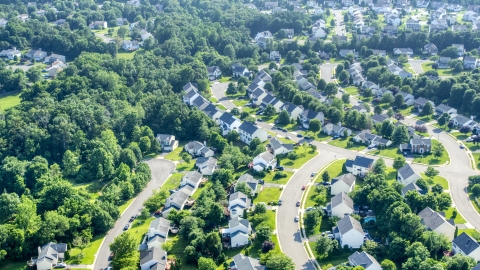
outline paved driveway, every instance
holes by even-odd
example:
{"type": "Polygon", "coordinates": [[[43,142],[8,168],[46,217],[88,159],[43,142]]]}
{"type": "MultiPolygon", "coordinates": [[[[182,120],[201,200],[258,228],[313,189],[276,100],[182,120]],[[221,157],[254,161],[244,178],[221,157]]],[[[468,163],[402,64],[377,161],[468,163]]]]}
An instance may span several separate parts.
{"type": "Polygon", "coordinates": [[[419,60],[409,59],[408,61],[413,70],[418,74],[420,74],[424,73],[424,71],[422,67],[422,63],[428,63],[432,61],[428,60],[419,60]]]}
{"type": "Polygon", "coordinates": [[[321,78],[324,79],[327,83],[332,82],[333,82],[332,75],[333,77],[333,69],[336,68],[337,64],[335,63],[326,63],[321,65],[320,64],[321,78]]]}
{"type": "Polygon", "coordinates": [[[217,98],[219,102],[227,108],[227,110],[231,110],[236,107],[225,95],[225,91],[227,90],[228,86],[229,83],[225,83],[215,82],[211,87],[213,95],[217,98]]]}
{"type": "Polygon", "coordinates": [[[99,270],[108,267],[109,263],[108,258],[110,253],[109,244],[113,242],[114,238],[122,233],[124,227],[128,222],[131,216],[134,215],[139,214],[140,209],[143,208],[143,203],[152,195],[152,191],[159,189],[163,184],[175,168],[175,164],[170,161],[162,159],[153,159],[146,161],[151,170],[152,178],[145,189],[141,192],[128,208],[124,212],[120,218],[116,222],[114,227],[108,233],[96,255],[94,263],[94,269],[99,270]]]}

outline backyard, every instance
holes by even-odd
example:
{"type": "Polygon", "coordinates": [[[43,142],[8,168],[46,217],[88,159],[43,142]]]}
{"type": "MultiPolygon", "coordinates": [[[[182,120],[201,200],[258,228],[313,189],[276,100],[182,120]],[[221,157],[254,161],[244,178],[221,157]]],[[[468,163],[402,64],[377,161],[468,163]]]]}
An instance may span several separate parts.
{"type": "Polygon", "coordinates": [[[104,234],[103,234],[93,237],[89,244],[85,247],[83,251],[84,257],[83,259],[79,260],[78,256],[80,253],[80,249],[76,248],[70,248],[69,255],[70,253],[70,258],[65,262],[68,264],[93,264],[94,259],[95,255],[99,248],[105,236],[104,234]]]}
{"type": "Polygon", "coordinates": [[[18,93],[19,94],[14,94],[2,96],[0,96],[0,112],[2,112],[9,108],[13,107],[19,104],[20,104],[21,99],[20,98],[20,94],[18,93]]]}
{"type": "Polygon", "coordinates": [[[293,174],[293,172],[289,171],[283,171],[284,174],[286,174],[286,177],[275,177],[276,173],[277,172],[268,172],[264,178],[255,175],[254,178],[258,179],[262,179],[266,182],[265,183],[284,184],[288,183],[293,174]]]}
{"type": "Polygon", "coordinates": [[[266,203],[279,200],[282,189],[278,187],[264,187],[253,201],[256,203],[262,202],[266,203]]]}

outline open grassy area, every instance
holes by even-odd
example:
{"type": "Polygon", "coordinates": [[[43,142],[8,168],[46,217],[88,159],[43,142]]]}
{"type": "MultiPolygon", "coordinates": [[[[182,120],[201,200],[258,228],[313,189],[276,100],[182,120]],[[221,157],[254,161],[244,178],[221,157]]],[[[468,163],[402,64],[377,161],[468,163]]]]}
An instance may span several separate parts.
{"type": "MultiPolygon", "coordinates": [[[[316,185],[322,185],[319,183],[315,183],[315,185],[311,186],[309,189],[307,195],[306,193],[304,208],[313,207],[317,205],[316,201],[315,203],[315,198],[317,195],[317,194],[315,190],[316,185]]],[[[326,202],[330,202],[331,196],[329,191],[327,190],[326,202]]]]}
{"type": "Polygon", "coordinates": [[[306,146],[300,146],[294,151],[299,155],[303,154],[306,156],[302,157],[297,158],[299,159],[292,160],[287,157],[282,157],[280,163],[281,167],[282,166],[293,168],[299,168],[305,164],[308,161],[317,155],[318,155],[318,151],[313,151],[310,147],[306,146]]]}
{"type": "Polygon", "coordinates": [[[372,150],[367,153],[374,155],[375,155],[392,158],[396,158],[397,156],[401,156],[402,154],[399,149],[395,146],[390,146],[389,148],[383,149],[378,149],[372,150]]]}
{"type": "Polygon", "coordinates": [[[343,88],[345,92],[353,96],[354,95],[358,95],[359,93],[358,88],[354,86],[349,86],[344,88],[343,88]]]}
{"type": "Polygon", "coordinates": [[[322,182],[321,173],[322,175],[324,171],[327,171],[332,179],[343,174],[348,173],[345,169],[344,171],[344,165],[346,161],[345,159],[341,159],[339,160],[338,160],[329,165],[327,168],[322,170],[318,173],[317,174],[315,181],[316,182],[322,182]]]}
{"type": "Polygon", "coordinates": [[[328,257],[329,258],[321,259],[319,258],[315,250],[316,244],[316,242],[308,242],[312,251],[313,251],[315,257],[322,268],[323,269],[327,269],[329,265],[335,266],[348,261],[348,257],[355,251],[343,251],[343,249],[340,251],[336,252],[328,257]]]}
{"type": "Polygon", "coordinates": [[[20,98],[20,94],[19,93],[17,94],[8,95],[0,97],[0,112],[2,112],[7,109],[15,106],[19,104],[20,104],[21,100],[20,98]]]}
{"type": "MultiPolygon", "coordinates": [[[[425,164],[430,165],[441,165],[446,163],[449,162],[449,158],[450,159],[446,150],[444,150],[441,157],[436,157],[433,153],[428,155],[422,155],[424,156],[419,155],[415,155],[414,158],[414,162],[417,163],[425,164]]],[[[441,143],[436,140],[432,140],[432,149],[434,149],[436,145],[441,143]]]]}
{"type": "Polygon", "coordinates": [[[101,234],[94,237],[88,245],[83,251],[84,255],[85,255],[83,259],[79,261],[77,257],[79,253],[80,255],[80,249],[71,247],[69,252],[70,256],[70,259],[66,260],[67,264],[93,264],[94,259],[94,255],[96,254],[105,235],[101,234]]]}
{"type": "Polygon", "coordinates": [[[137,219],[131,224],[131,228],[128,230],[131,235],[135,238],[137,242],[135,243],[140,244],[142,241],[144,236],[147,232],[149,228],[150,224],[155,218],[156,217],[149,217],[145,220],[137,219]]]}
{"type": "MultiPolygon", "coordinates": [[[[453,68],[442,69],[444,68],[438,68],[436,70],[439,76],[448,76],[463,75],[461,74],[472,72],[468,70],[464,70],[457,72],[456,70],[455,72],[453,68]]],[[[422,68],[425,72],[431,70],[432,70],[432,66],[433,62],[428,62],[430,63],[422,63],[422,68]]]]}
{"type": "Polygon", "coordinates": [[[473,143],[475,142],[464,142],[465,146],[468,147],[469,150],[471,151],[475,151],[480,150],[480,145],[478,144],[473,143]]]}
{"type": "Polygon", "coordinates": [[[422,178],[426,180],[430,186],[432,186],[436,184],[440,184],[444,190],[448,190],[449,189],[449,185],[448,181],[444,178],[440,176],[435,176],[435,177],[431,179],[427,177],[424,173],[421,173],[422,178]]]}
{"type": "Polygon", "coordinates": [[[458,132],[450,132],[450,135],[454,136],[457,140],[466,140],[469,136],[466,134],[465,134],[458,132]]]}
{"type": "Polygon", "coordinates": [[[480,214],[480,206],[478,205],[475,197],[471,191],[471,190],[469,187],[467,190],[469,198],[472,204],[478,213],[480,214]]]}
{"type": "Polygon", "coordinates": [[[178,147],[171,152],[166,155],[165,158],[166,159],[173,161],[178,161],[182,160],[181,155],[182,150],[183,152],[184,147],[187,142],[185,141],[181,142],[180,141],[178,147]]]}
{"type": "Polygon", "coordinates": [[[129,60],[133,59],[136,53],[137,53],[141,50],[136,51],[132,51],[128,52],[123,50],[119,50],[117,54],[117,58],[119,58],[129,60]]]}
{"type": "Polygon", "coordinates": [[[414,109],[414,107],[412,106],[408,106],[406,107],[401,109],[397,109],[397,111],[396,112],[401,114],[405,116],[407,116],[411,114],[414,109]]]}
{"type": "Polygon", "coordinates": [[[467,223],[465,219],[463,217],[458,211],[456,208],[452,207],[451,207],[445,211],[445,215],[447,219],[453,219],[455,224],[463,224],[467,223]],[[453,216],[453,212],[455,211],[457,212],[455,218],[453,216]]]}
{"type": "Polygon", "coordinates": [[[5,270],[27,270],[28,268],[27,264],[26,263],[27,260],[20,262],[4,262],[1,264],[0,265],[0,269],[5,270]]]}
{"type": "Polygon", "coordinates": [[[194,193],[191,197],[196,200],[197,200],[202,192],[202,190],[211,188],[213,185],[213,183],[211,182],[206,182],[205,184],[200,186],[194,193]]]}
{"type": "Polygon", "coordinates": [[[168,190],[177,189],[179,186],[181,181],[184,174],[180,173],[173,173],[166,181],[162,186],[160,190],[163,191],[163,190],[168,191],[168,190]]]}
{"type": "Polygon", "coordinates": [[[365,149],[366,147],[367,146],[360,144],[355,144],[354,142],[352,146],[348,146],[348,142],[351,141],[353,142],[351,137],[350,136],[345,138],[340,138],[330,141],[328,144],[338,147],[350,150],[355,150],[359,151],[365,149]]]}
{"type": "Polygon", "coordinates": [[[193,171],[195,166],[196,160],[191,160],[191,161],[187,163],[182,160],[176,166],[176,170],[182,172],[184,172],[193,171]]]}
{"type": "Polygon", "coordinates": [[[417,116],[413,118],[416,119],[426,123],[428,123],[434,120],[435,120],[434,115],[427,115],[423,116],[417,116]]]}
{"type": "Polygon", "coordinates": [[[480,169],[480,153],[474,153],[472,154],[473,156],[474,161],[475,165],[475,168],[480,169]]]}
{"type": "Polygon", "coordinates": [[[245,105],[250,101],[243,99],[234,99],[236,100],[232,100],[232,103],[236,105],[238,107],[243,107],[241,108],[245,107],[245,105]]]}
{"type": "Polygon", "coordinates": [[[73,185],[74,189],[83,189],[90,194],[91,199],[97,199],[101,194],[101,192],[106,185],[107,184],[106,182],[98,181],[94,181],[86,183],[77,182],[73,180],[69,180],[69,182],[73,185]]]}
{"type": "Polygon", "coordinates": [[[275,177],[275,172],[271,172],[267,173],[265,177],[261,178],[263,177],[254,176],[255,178],[262,179],[266,182],[265,183],[285,184],[289,181],[293,174],[293,172],[289,171],[283,171],[283,172],[288,175],[286,177],[278,178],[275,177]]]}
{"type": "Polygon", "coordinates": [[[279,197],[280,199],[281,189],[277,187],[265,187],[264,189],[259,192],[258,196],[254,199],[254,203],[264,202],[267,203],[273,201],[278,201],[279,197]]]}

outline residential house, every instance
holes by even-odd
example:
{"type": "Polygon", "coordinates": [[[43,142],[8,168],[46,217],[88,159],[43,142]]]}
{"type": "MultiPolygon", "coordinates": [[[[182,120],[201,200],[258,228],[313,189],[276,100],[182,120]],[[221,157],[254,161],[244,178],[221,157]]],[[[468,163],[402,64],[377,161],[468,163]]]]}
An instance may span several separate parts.
{"type": "Polygon", "coordinates": [[[231,218],[240,217],[244,216],[243,215],[244,211],[248,211],[249,208],[250,210],[251,205],[251,201],[249,197],[245,194],[241,192],[234,192],[236,193],[232,193],[229,197],[228,209],[231,218]]]}
{"type": "Polygon", "coordinates": [[[124,40],[122,43],[122,49],[126,51],[135,51],[139,49],[139,45],[137,41],[135,40],[124,40]]]}
{"type": "Polygon", "coordinates": [[[383,27],[383,33],[384,33],[390,36],[396,36],[398,32],[398,27],[394,26],[393,26],[388,25],[383,27]]]}
{"type": "Polygon", "coordinates": [[[160,217],[151,221],[147,234],[147,242],[148,248],[156,247],[157,248],[161,249],[164,242],[165,243],[166,242],[170,228],[170,221],[162,217],[160,217]]]}
{"type": "Polygon", "coordinates": [[[480,244],[472,237],[463,231],[461,234],[452,241],[452,249],[453,253],[457,254],[461,254],[465,256],[468,256],[472,258],[476,261],[480,261],[480,244]]]}
{"type": "Polygon", "coordinates": [[[356,156],[355,160],[348,160],[345,164],[347,171],[351,173],[356,176],[358,175],[362,176],[368,173],[371,169],[373,165],[374,161],[373,159],[360,156],[356,156]]]}
{"type": "Polygon", "coordinates": [[[339,52],[340,57],[344,58],[342,57],[344,57],[348,54],[355,54],[355,50],[345,49],[341,49],[339,52]]]}
{"type": "Polygon", "coordinates": [[[306,91],[310,89],[316,89],[316,86],[310,82],[309,83],[308,79],[303,76],[297,76],[296,79],[296,81],[301,91],[306,91]]]}
{"type": "Polygon", "coordinates": [[[255,171],[262,171],[266,169],[272,169],[276,167],[277,165],[277,161],[275,157],[272,153],[271,153],[267,151],[261,153],[255,157],[250,165],[255,171]]]}
{"type": "Polygon", "coordinates": [[[262,69],[263,70],[261,70],[256,74],[256,78],[254,79],[260,79],[263,83],[272,82],[272,78],[266,71],[262,69]]]}
{"type": "Polygon", "coordinates": [[[399,15],[399,14],[391,12],[386,14],[385,15],[385,20],[388,25],[392,26],[397,28],[400,24],[401,23],[401,19],[399,15]]]}
{"type": "Polygon", "coordinates": [[[454,239],[455,227],[453,220],[446,220],[444,213],[435,211],[428,207],[424,208],[418,215],[420,216],[422,224],[425,225],[426,229],[434,231],[440,234],[444,234],[451,241],[454,239]]]}
{"type": "Polygon", "coordinates": [[[339,137],[344,137],[346,130],[347,136],[350,136],[352,133],[353,132],[349,129],[335,124],[329,123],[322,128],[322,131],[326,134],[330,136],[339,137]]]}
{"type": "Polygon", "coordinates": [[[288,102],[285,102],[281,108],[281,110],[286,110],[288,113],[290,117],[290,119],[296,120],[303,111],[303,108],[301,107],[288,102]]]}
{"type": "Polygon", "coordinates": [[[467,9],[468,11],[479,12],[480,12],[480,5],[469,5],[467,9]]]}
{"type": "Polygon", "coordinates": [[[67,64],[66,64],[59,60],[54,61],[49,67],[46,68],[49,77],[56,77],[59,72],[60,72],[67,67],[67,64]]]}
{"type": "Polygon", "coordinates": [[[351,248],[360,248],[364,244],[364,240],[365,234],[361,225],[360,222],[349,215],[345,215],[337,222],[337,226],[333,227],[332,231],[335,237],[339,242],[341,247],[347,246],[351,248]]]}
{"type": "MultiPolygon", "coordinates": [[[[422,154],[425,153],[430,153],[431,151],[432,141],[431,143],[431,138],[420,138],[416,139],[411,139],[410,142],[410,148],[412,153],[422,154]]],[[[403,151],[402,149],[399,150],[403,151]]],[[[402,147],[402,145],[399,146],[402,147]]]]}
{"type": "Polygon", "coordinates": [[[9,21],[3,18],[0,18],[0,27],[6,27],[6,26],[8,22],[9,21]]]}
{"type": "Polygon", "coordinates": [[[452,32],[464,32],[468,31],[468,29],[466,25],[462,25],[456,24],[454,25],[452,25],[451,28],[452,32]]]}
{"type": "Polygon", "coordinates": [[[239,119],[232,115],[232,114],[226,112],[222,114],[222,115],[219,119],[219,123],[222,130],[222,134],[223,136],[227,135],[230,131],[238,131],[239,126],[243,123],[239,120],[239,119]]]}
{"type": "Polygon", "coordinates": [[[249,145],[251,141],[255,138],[257,138],[262,142],[266,141],[268,139],[268,135],[267,131],[264,130],[259,128],[255,125],[250,122],[246,121],[245,121],[239,126],[238,131],[239,135],[240,133],[240,140],[248,145],[249,145]]]}
{"type": "Polygon", "coordinates": [[[463,127],[470,126],[470,125],[473,121],[472,119],[459,114],[457,115],[451,119],[451,120],[456,127],[459,128],[463,127]]]}
{"type": "Polygon", "coordinates": [[[167,265],[167,252],[162,249],[162,248],[153,247],[146,250],[140,251],[140,269],[143,270],[147,270],[160,269],[162,270],[166,269],[167,265]]]}
{"type": "Polygon", "coordinates": [[[323,126],[324,120],[324,114],[321,112],[316,112],[312,110],[304,110],[299,116],[303,127],[307,129],[309,128],[309,125],[312,120],[316,119],[320,121],[321,126],[323,126]]]}
{"type": "Polygon", "coordinates": [[[332,179],[331,184],[331,195],[336,195],[342,193],[348,193],[352,192],[355,186],[356,181],[356,177],[353,174],[349,173],[348,174],[344,174],[339,176],[332,179]]]}
{"type": "Polygon", "coordinates": [[[64,63],[67,63],[66,60],[65,56],[52,53],[51,55],[46,57],[44,61],[44,63],[52,63],[58,60],[59,60],[64,63]]]}
{"type": "Polygon", "coordinates": [[[204,144],[197,141],[191,141],[184,146],[184,150],[194,157],[200,157],[198,156],[206,157],[210,157],[214,155],[214,154],[213,150],[210,149],[204,145],[204,144]]]}
{"type": "Polygon", "coordinates": [[[272,138],[269,142],[269,148],[271,153],[275,156],[282,154],[286,154],[290,152],[294,151],[294,145],[292,144],[287,144],[283,143],[276,138],[272,138]]]}
{"type": "Polygon", "coordinates": [[[271,51],[270,54],[270,60],[278,62],[281,60],[281,55],[279,51],[271,51]]]}
{"type": "Polygon", "coordinates": [[[140,35],[142,42],[138,43],[141,45],[143,45],[143,44],[147,39],[152,38],[154,41],[155,39],[152,34],[143,29],[140,31],[140,35]]]}
{"type": "Polygon", "coordinates": [[[321,8],[315,8],[313,12],[314,15],[322,15],[324,12],[325,11],[321,8]]]}
{"type": "Polygon", "coordinates": [[[294,36],[294,29],[280,29],[283,30],[285,33],[285,35],[288,39],[292,39],[294,36]]]}
{"type": "Polygon", "coordinates": [[[423,52],[426,54],[433,55],[437,55],[438,53],[438,49],[436,45],[432,43],[429,43],[425,45],[424,48],[423,52]]]}
{"type": "Polygon", "coordinates": [[[210,66],[212,67],[207,67],[207,71],[209,80],[215,80],[221,77],[222,73],[219,66],[210,66]]]}
{"type": "Polygon", "coordinates": [[[327,35],[327,33],[325,29],[325,26],[321,27],[322,26],[313,26],[312,28],[312,32],[311,37],[316,38],[325,38],[327,35]]]}
{"type": "Polygon", "coordinates": [[[413,77],[413,74],[409,72],[408,72],[394,64],[391,64],[387,66],[387,69],[393,74],[399,76],[403,79],[408,77],[409,78],[413,77]]]}
{"type": "Polygon", "coordinates": [[[480,270],[480,263],[478,263],[478,264],[474,266],[471,270],[480,270]]]}
{"type": "Polygon", "coordinates": [[[364,90],[368,88],[372,90],[372,92],[376,92],[379,88],[380,87],[376,84],[370,81],[366,81],[366,82],[362,84],[362,90],[364,90]]]}
{"type": "Polygon", "coordinates": [[[430,9],[432,10],[436,10],[440,9],[444,10],[445,4],[445,3],[440,1],[436,2],[432,1],[430,4],[430,9]]]}
{"type": "Polygon", "coordinates": [[[382,56],[386,56],[387,52],[386,54],[386,50],[379,50],[373,49],[372,51],[374,55],[382,56]]]}
{"type": "Polygon", "coordinates": [[[448,64],[451,59],[450,57],[440,57],[437,61],[436,63],[438,68],[448,68],[450,67],[449,64],[448,64]]]}
{"type": "Polygon", "coordinates": [[[466,11],[463,15],[462,20],[466,21],[473,22],[477,20],[479,16],[479,14],[473,11],[466,11]]]}
{"type": "Polygon", "coordinates": [[[203,112],[210,118],[217,122],[218,120],[224,112],[221,110],[220,110],[214,105],[210,103],[210,104],[203,109],[203,112]]]}
{"type": "Polygon", "coordinates": [[[244,4],[245,7],[249,9],[256,10],[257,10],[257,6],[256,8],[255,4],[251,3],[248,3],[244,4]]]}
{"type": "Polygon", "coordinates": [[[446,8],[449,11],[455,12],[459,12],[462,8],[462,6],[458,4],[448,4],[446,8]]]}
{"type": "Polygon", "coordinates": [[[125,18],[116,18],[116,25],[119,26],[128,25],[128,20],[125,18]]]}
{"type": "Polygon", "coordinates": [[[175,140],[175,136],[170,134],[157,134],[156,138],[159,142],[162,149],[162,151],[169,152],[170,152],[177,148],[178,146],[178,142],[179,141],[175,140]]]}
{"type": "Polygon", "coordinates": [[[241,183],[245,183],[247,187],[251,190],[251,194],[249,194],[253,197],[257,192],[257,190],[259,183],[259,181],[249,174],[242,174],[244,175],[240,176],[235,185],[234,190],[235,192],[239,191],[237,189],[237,185],[241,183]]]}
{"type": "MultiPolygon", "coordinates": [[[[264,98],[268,95],[266,91],[262,88],[261,87],[257,87],[249,94],[253,104],[259,105],[262,104],[264,98]]],[[[272,98],[274,98],[273,95],[272,98]]]]}
{"type": "Polygon", "coordinates": [[[29,15],[27,14],[21,14],[16,17],[18,18],[24,22],[25,22],[29,19],[29,15]]]}
{"type": "Polygon", "coordinates": [[[351,214],[355,212],[354,207],[353,200],[344,192],[342,192],[332,197],[330,203],[327,203],[327,213],[331,216],[335,216],[341,218],[346,214],[351,214]]]}
{"type": "Polygon", "coordinates": [[[371,116],[371,119],[374,124],[380,124],[389,119],[389,116],[385,114],[375,114],[371,116]]]}
{"type": "Polygon", "coordinates": [[[439,104],[435,109],[435,111],[439,114],[447,113],[450,114],[457,114],[457,110],[445,104],[439,104]]]}
{"type": "Polygon", "coordinates": [[[56,26],[61,26],[65,24],[66,22],[66,20],[64,19],[61,19],[57,20],[54,22],[52,23],[56,26]]]}
{"type": "Polygon", "coordinates": [[[464,68],[467,69],[474,69],[480,65],[480,62],[476,57],[464,56],[463,63],[464,68]]]}
{"type": "Polygon", "coordinates": [[[94,21],[90,23],[89,28],[92,29],[107,29],[107,25],[108,25],[106,21],[94,21]]]}
{"type": "Polygon", "coordinates": [[[458,54],[458,56],[463,56],[465,52],[465,49],[463,44],[452,44],[452,46],[457,48],[458,54]]]}
{"type": "Polygon", "coordinates": [[[273,38],[273,36],[271,32],[269,31],[258,32],[255,38],[255,40],[260,47],[264,49],[265,49],[268,42],[268,40],[274,39],[273,38]]]}
{"type": "Polygon", "coordinates": [[[197,171],[192,171],[190,172],[189,172],[183,176],[180,184],[180,188],[182,188],[186,186],[191,187],[186,190],[183,191],[190,196],[194,193],[199,186],[203,178],[203,174],[197,171]]]}
{"type": "Polygon", "coordinates": [[[431,101],[422,97],[418,97],[414,102],[414,107],[421,113],[424,107],[427,103],[429,103],[431,104],[433,109],[435,109],[435,104],[431,101]]]}
{"type": "Polygon", "coordinates": [[[401,194],[404,198],[408,192],[413,190],[419,193],[420,194],[424,195],[427,192],[423,190],[414,183],[411,183],[405,186],[405,187],[401,189],[401,194]]]}
{"type": "Polygon", "coordinates": [[[405,186],[410,185],[408,184],[416,183],[417,180],[421,178],[421,175],[416,172],[415,171],[411,166],[412,165],[408,164],[405,165],[397,171],[397,181],[398,181],[405,186]]]}
{"type": "Polygon", "coordinates": [[[413,32],[417,32],[421,30],[421,26],[419,20],[409,19],[406,22],[406,27],[407,29],[411,29],[413,32]]]}
{"type": "Polygon", "coordinates": [[[236,65],[238,66],[234,66],[233,71],[233,77],[238,78],[242,76],[248,77],[252,76],[251,75],[250,71],[246,68],[241,66],[236,65]]]}
{"type": "Polygon", "coordinates": [[[403,55],[401,54],[409,56],[413,55],[413,49],[409,48],[394,48],[393,51],[394,55],[403,55]]]}
{"type": "Polygon", "coordinates": [[[260,264],[260,261],[251,257],[239,253],[233,257],[233,261],[230,265],[230,270],[267,270],[266,266],[260,264]]]}
{"type": "Polygon", "coordinates": [[[41,50],[43,49],[39,48],[38,50],[34,49],[30,50],[25,56],[31,59],[34,59],[36,61],[40,61],[47,57],[47,52],[41,50]]]}
{"type": "Polygon", "coordinates": [[[218,160],[212,157],[204,158],[206,157],[198,157],[196,160],[196,167],[200,170],[201,174],[209,176],[211,176],[214,172],[217,166],[218,160]]]}
{"type": "Polygon", "coordinates": [[[336,3],[333,1],[324,1],[324,7],[334,8],[336,7],[336,3]]]}
{"type": "Polygon", "coordinates": [[[366,130],[359,132],[354,138],[353,136],[353,140],[358,143],[362,143],[366,145],[379,146],[389,147],[392,143],[390,140],[385,139],[380,136],[371,133],[370,130],[366,130]]]}
{"type": "Polygon", "coordinates": [[[354,267],[359,266],[366,270],[382,270],[381,266],[374,257],[364,251],[360,252],[357,251],[348,257],[348,259],[349,265],[354,267]]]}
{"type": "Polygon", "coordinates": [[[480,29],[480,22],[476,21],[478,22],[473,22],[472,25],[472,31],[479,31],[480,29]]]}
{"type": "Polygon", "coordinates": [[[437,33],[443,31],[450,29],[449,28],[448,24],[445,23],[447,22],[439,22],[436,20],[434,20],[429,26],[429,33],[437,33]]]}
{"type": "Polygon", "coordinates": [[[162,217],[167,218],[170,211],[174,209],[177,211],[182,211],[190,195],[187,193],[193,194],[192,188],[188,186],[184,186],[184,187],[173,193],[167,198],[165,204],[164,209],[162,212],[162,217]]]}
{"type": "Polygon", "coordinates": [[[238,216],[229,220],[229,226],[228,230],[222,230],[222,237],[230,237],[231,247],[237,247],[247,245],[249,242],[249,236],[251,235],[252,231],[249,221],[238,216]]]}
{"type": "Polygon", "coordinates": [[[414,96],[411,94],[404,92],[400,91],[396,94],[398,95],[402,95],[402,96],[404,100],[404,104],[409,105],[407,106],[412,106],[414,103],[414,96]]]}
{"type": "Polygon", "coordinates": [[[202,111],[211,104],[211,103],[202,96],[198,96],[194,101],[193,99],[192,106],[197,108],[198,109],[202,111]]]}
{"type": "Polygon", "coordinates": [[[10,60],[13,60],[15,57],[20,58],[22,53],[15,48],[13,49],[2,50],[0,53],[0,57],[6,57],[10,60]]]}
{"type": "Polygon", "coordinates": [[[276,7],[278,7],[278,2],[265,2],[264,6],[266,10],[272,9],[276,7]]]}
{"type": "Polygon", "coordinates": [[[49,242],[43,246],[38,248],[38,257],[32,261],[36,265],[36,269],[41,270],[49,270],[53,268],[58,264],[63,262],[65,258],[65,252],[67,252],[67,244],[63,243],[57,243],[49,242]]]}

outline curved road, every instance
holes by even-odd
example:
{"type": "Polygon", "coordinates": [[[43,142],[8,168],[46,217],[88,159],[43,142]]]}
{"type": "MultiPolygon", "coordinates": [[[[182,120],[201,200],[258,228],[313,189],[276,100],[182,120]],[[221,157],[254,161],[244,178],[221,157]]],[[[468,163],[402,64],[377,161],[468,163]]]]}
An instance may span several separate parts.
{"type": "MultiPolygon", "coordinates": [[[[301,200],[303,192],[300,188],[310,182],[310,173],[317,172],[330,162],[338,158],[346,158],[353,159],[356,155],[366,156],[356,151],[351,151],[315,141],[309,141],[313,144],[316,145],[321,154],[315,157],[300,168],[296,172],[286,186],[282,194],[283,206],[278,208],[277,221],[277,230],[282,250],[295,261],[296,269],[315,269],[314,265],[305,252],[300,233],[299,224],[294,222],[294,218],[298,215],[299,209],[295,206],[296,202],[301,200]]],[[[473,207],[466,192],[466,187],[468,183],[468,176],[477,174],[471,167],[469,158],[465,150],[459,149],[459,143],[454,139],[440,130],[427,125],[429,134],[440,140],[447,150],[451,160],[449,164],[436,167],[442,177],[446,178],[450,185],[450,191],[454,202],[458,210],[467,221],[476,228],[480,228],[480,216],[473,207]]],[[[212,88],[214,95],[228,110],[236,106],[227,99],[222,90],[221,84],[215,84],[212,88]]],[[[426,170],[426,166],[419,164],[411,164],[416,171],[422,172],[426,170]]],[[[264,129],[272,131],[272,125],[262,122],[258,122],[258,126],[264,129]]],[[[423,123],[407,117],[403,122],[414,125],[423,123]]],[[[393,160],[389,159],[385,159],[386,166],[392,166],[393,160]]],[[[290,133],[289,135],[295,142],[299,140],[294,133],[290,133]]],[[[368,155],[369,158],[377,159],[378,157],[368,155]]],[[[299,141],[306,141],[302,139],[299,141]]]]}
{"type": "Polygon", "coordinates": [[[101,245],[96,255],[93,269],[98,270],[103,269],[109,266],[108,258],[110,253],[109,244],[113,242],[114,238],[122,233],[124,227],[128,222],[131,216],[138,214],[144,203],[152,194],[152,191],[160,188],[175,168],[175,164],[170,161],[162,159],[151,159],[145,162],[149,165],[152,174],[152,178],[145,188],[136,198],[116,222],[113,228],[109,231],[101,245]]]}

